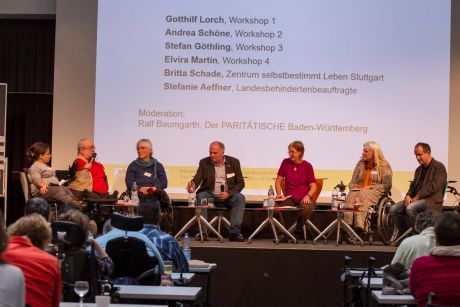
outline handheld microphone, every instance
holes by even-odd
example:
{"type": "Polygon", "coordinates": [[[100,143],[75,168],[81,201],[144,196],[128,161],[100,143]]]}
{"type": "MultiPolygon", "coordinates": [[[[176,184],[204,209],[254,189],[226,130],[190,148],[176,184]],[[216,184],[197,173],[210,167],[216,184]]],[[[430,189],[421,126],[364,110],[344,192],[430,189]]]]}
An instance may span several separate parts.
{"type": "Polygon", "coordinates": [[[225,187],[224,184],[221,184],[220,187],[221,192],[224,192],[225,191],[225,187]]]}
{"type": "Polygon", "coordinates": [[[97,153],[93,153],[90,161],[88,162],[91,164],[93,162],[97,155],[97,153]]]}

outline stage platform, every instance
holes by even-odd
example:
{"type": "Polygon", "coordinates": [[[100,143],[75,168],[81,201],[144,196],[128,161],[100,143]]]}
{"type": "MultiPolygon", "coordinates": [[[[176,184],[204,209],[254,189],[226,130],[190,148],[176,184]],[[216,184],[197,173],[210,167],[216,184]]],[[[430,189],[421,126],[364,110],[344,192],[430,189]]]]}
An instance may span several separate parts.
{"type": "Polygon", "coordinates": [[[212,274],[211,279],[210,302],[212,306],[308,306],[340,306],[343,288],[340,280],[340,276],[343,266],[344,256],[349,256],[353,258],[352,267],[366,267],[369,256],[376,258],[376,263],[379,267],[389,263],[394,255],[395,247],[385,246],[378,242],[373,245],[357,245],[343,244],[336,246],[333,238],[328,244],[320,243],[314,245],[310,243],[282,243],[275,245],[271,239],[255,239],[252,243],[228,242],[227,239],[222,243],[211,237],[207,242],[192,241],[192,258],[203,260],[210,263],[217,263],[217,268],[212,274]]]}

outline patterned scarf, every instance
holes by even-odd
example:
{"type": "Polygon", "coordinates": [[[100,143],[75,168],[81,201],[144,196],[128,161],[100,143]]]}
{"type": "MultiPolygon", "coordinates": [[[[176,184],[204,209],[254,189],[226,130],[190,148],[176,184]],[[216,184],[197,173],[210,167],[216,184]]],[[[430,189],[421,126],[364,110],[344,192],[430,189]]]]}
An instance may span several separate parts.
{"type": "Polygon", "coordinates": [[[138,165],[143,168],[148,168],[152,166],[153,166],[153,179],[157,178],[157,165],[158,161],[155,158],[151,157],[148,162],[139,158],[137,158],[134,162],[138,165]]]}

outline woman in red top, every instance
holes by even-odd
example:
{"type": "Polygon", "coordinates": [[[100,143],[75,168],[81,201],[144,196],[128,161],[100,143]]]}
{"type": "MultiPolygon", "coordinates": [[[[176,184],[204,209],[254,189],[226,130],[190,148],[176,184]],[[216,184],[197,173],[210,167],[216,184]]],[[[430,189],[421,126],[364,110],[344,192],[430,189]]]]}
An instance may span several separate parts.
{"type": "Polygon", "coordinates": [[[303,143],[300,141],[294,141],[288,145],[289,158],[283,160],[279,169],[275,183],[276,197],[277,199],[281,199],[285,196],[291,196],[283,201],[281,205],[284,206],[296,206],[301,208],[297,222],[297,229],[300,229],[303,225],[305,220],[311,217],[315,206],[313,196],[317,189],[315,181],[315,177],[313,168],[311,164],[303,159],[305,149],[303,143]]]}
{"type": "Polygon", "coordinates": [[[26,304],[35,307],[58,307],[61,299],[61,274],[57,258],[47,253],[43,249],[48,246],[51,240],[51,229],[46,220],[38,214],[36,213],[23,217],[8,227],[8,231],[10,238],[7,249],[3,255],[4,260],[20,268],[24,276],[26,285],[26,304]]]}

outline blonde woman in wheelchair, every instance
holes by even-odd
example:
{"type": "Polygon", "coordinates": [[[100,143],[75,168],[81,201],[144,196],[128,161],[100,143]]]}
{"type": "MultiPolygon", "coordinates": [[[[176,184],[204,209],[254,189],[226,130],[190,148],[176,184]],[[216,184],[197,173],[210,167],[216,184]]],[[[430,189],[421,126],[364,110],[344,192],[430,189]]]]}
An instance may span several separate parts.
{"type": "Polygon", "coordinates": [[[385,159],[381,148],[379,144],[372,141],[370,141],[363,144],[363,148],[361,158],[358,162],[354,170],[352,178],[349,184],[350,191],[347,196],[346,201],[347,208],[352,208],[359,203],[359,212],[350,213],[346,213],[344,219],[349,225],[353,226],[358,233],[368,232],[368,229],[365,229],[366,214],[370,206],[378,203],[379,199],[390,191],[392,184],[392,170],[389,162],[385,159]]]}

